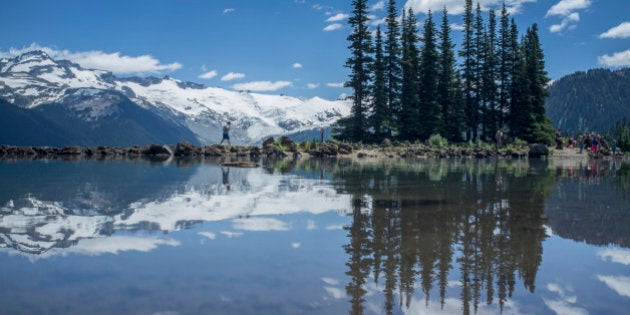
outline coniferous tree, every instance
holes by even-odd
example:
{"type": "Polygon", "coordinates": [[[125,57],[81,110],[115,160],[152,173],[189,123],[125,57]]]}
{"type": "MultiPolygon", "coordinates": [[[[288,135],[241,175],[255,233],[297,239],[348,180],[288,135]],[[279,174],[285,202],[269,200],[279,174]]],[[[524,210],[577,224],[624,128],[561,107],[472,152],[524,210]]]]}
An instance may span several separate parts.
{"type": "Polygon", "coordinates": [[[518,30],[513,17],[510,22],[510,50],[514,52],[511,72],[512,82],[510,93],[509,116],[509,122],[510,136],[528,141],[532,130],[527,127],[533,124],[528,113],[527,102],[527,93],[526,88],[529,84],[525,72],[526,70],[522,47],[518,42],[518,30]]]}
{"type": "Polygon", "coordinates": [[[422,122],[419,136],[421,140],[427,139],[433,134],[439,134],[442,129],[442,124],[441,109],[436,92],[438,87],[438,62],[439,58],[437,50],[436,37],[437,32],[432,17],[432,12],[429,10],[424,26],[423,46],[422,48],[419,69],[419,80],[420,84],[419,91],[419,117],[422,122]]]}
{"type": "Polygon", "coordinates": [[[380,142],[386,137],[389,129],[388,127],[390,123],[389,118],[387,87],[386,76],[386,69],[385,58],[383,52],[383,44],[380,26],[378,26],[376,33],[374,64],[374,80],[372,90],[373,94],[372,105],[372,113],[370,119],[370,129],[372,129],[374,133],[374,137],[372,141],[380,142]]]}
{"type": "Polygon", "coordinates": [[[474,16],[472,10],[472,0],[466,0],[465,4],[464,21],[464,30],[462,47],[459,53],[463,60],[462,68],[463,92],[463,99],[466,118],[466,136],[467,140],[472,140],[476,135],[476,113],[477,109],[476,107],[474,91],[475,69],[476,65],[475,58],[476,53],[475,53],[473,41],[473,20],[474,16]]]}
{"type": "Polygon", "coordinates": [[[473,131],[475,140],[478,136],[479,128],[483,129],[484,118],[481,113],[485,114],[485,106],[484,89],[483,72],[486,61],[486,52],[485,47],[486,41],[486,37],[482,13],[481,10],[480,3],[477,1],[474,20],[474,32],[473,47],[475,55],[475,63],[473,80],[474,98],[474,108],[472,112],[473,121],[475,122],[473,131]]]}
{"type": "Polygon", "coordinates": [[[402,140],[414,140],[419,138],[420,123],[419,110],[419,95],[418,91],[419,87],[418,74],[419,56],[417,30],[417,23],[413,11],[410,7],[406,15],[403,12],[403,23],[401,39],[402,52],[401,67],[402,71],[401,94],[401,109],[398,129],[399,131],[399,138],[402,140]]]}
{"type": "Polygon", "coordinates": [[[400,29],[398,21],[398,17],[395,0],[389,0],[388,9],[388,13],[386,18],[385,43],[384,42],[385,50],[386,66],[385,70],[386,74],[387,94],[387,103],[389,111],[389,115],[388,119],[389,123],[385,128],[389,138],[391,135],[392,131],[396,132],[395,127],[398,123],[401,110],[400,98],[401,82],[401,50],[399,41],[400,29]]]}
{"type": "Polygon", "coordinates": [[[498,69],[498,73],[497,77],[498,81],[498,102],[497,106],[498,116],[498,127],[500,128],[504,127],[506,116],[509,110],[510,94],[512,87],[512,72],[515,52],[510,44],[510,28],[509,13],[508,13],[504,2],[502,6],[500,22],[499,38],[498,69]]]}
{"type": "Polygon", "coordinates": [[[351,111],[351,116],[346,120],[340,120],[339,124],[342,128],[339,138],[355,141],[364,141],[367,124],[366,123],[366,105],[369,99],[369,86],[372,76],[370,70],[372,66],[373,59],[371,54],[373,49],[372,44],[371,35],[368,29],[368,21],[367,0],[354,0],[352,3],[354,8],[352,15],[349,19],[348,22],[353,31],[347,38],[350,43],[349,47],[351,55],[347,60],[345,66],[351,69],[350,79],[345,86],[353,88],[353,103],[351,111]]]}
{"type": "Polygon", "coordinates": [[[497,104],[497,83],[498,79],[497,74],[497,54],[496,49],[497,45],[496,26],[496,16],[494,10],[490,9],[488,15],[488,24],[485,36],[484,53],[484,60],[482,68],[482,99],[484,100],[483,107],[483,124],[484,138],[487,140],[492,140],[496,131],[499,129],[498,124],[498,120],[499,112],[497,104]]]}
{"type": "Polygon", "coordinates": [[[458,77],[453,49],[454,45],[451,40],[450,35],[451,30],[448,18],[448,13],[445,5],[443,10],[443,14],[441,27],[439,35],[440,41],[439,48],[438,75],[437,98],[442,110],[442,123],[443,129],[441,134],[452,142],[457,142],[461,141],[461,135],[463,128],[462,124],[464,120],[463,113],[461,106],[458,77]]]}

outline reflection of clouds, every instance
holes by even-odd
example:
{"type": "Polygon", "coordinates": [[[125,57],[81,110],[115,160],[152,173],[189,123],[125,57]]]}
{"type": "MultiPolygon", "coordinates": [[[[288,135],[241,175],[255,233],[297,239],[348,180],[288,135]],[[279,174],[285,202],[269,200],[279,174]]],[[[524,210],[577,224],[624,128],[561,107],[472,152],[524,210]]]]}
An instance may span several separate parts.
{"type": "Polygon", "coordinates": [[[598,279],[603,282],[610,288],[616,292],[621,296],[630,297],[630,277],[620,276],[609,276],[597,275],[598,279]]]}
{"type": "Polygon", "coordinates": [[[544,303],[552,310],[559,315],[587,315],[589,312],[585,309],[572,305],[577,303],[577,296],[573,295],[568,295],[566,291],[572,292],[573,290],[569,287],[562,287],[560,284],[554,283],[547,284],[547,288],[550,292],[557,293],[559,297],[555,300],[543,298],[544,303]]]}
{"type": "Polygon", "coordinates": [[[626,265],[630,265],[630,250],[625,249],[611,248],[606,249],[598,250],[597,255],[604,260],[609,259],[613,262],[622,264],[626,265]]]}
{"type": "MultiPolygon", "coordinates": [[[[447,315],[462,315],[462,301],[456,298],[445,298],[443,307],[439,301],[432,301],[434,300],[427,301],[422,298],[412,298],[409,305],[409,308],[402,308],[403,314],[424,315],[444,314],[447,315]]],[[[492,315],[499,314],[498,306],[494,305],[479,304],[476,314],[479,315],[492,315]]],[[[514,315],[521,314],[516,304],[512,301],[507,300],[501,314],[506,315],[514,315]]]]}
{"type": "Polygon", "coordinates": [[[297,242],[293,242],[292,244],[291,242],[291,247],[295,249],[299,248],[301,247],[301,243],[297,242]]]}
{"type": "Polygon", "coordinates": [[[340,282],[337,280],[332,278],[324,277],[320,279],[325,283],[332,286],[336,286],[339,285],[340,282]]]}
{"type": "Polygon", "coordinates": [[[233,220],[233,228],[237,230],[254,231],[284,231],[289,230],[289,226],[287,223],[277,219],[269,218],[260,218],[250,217],[252,218],[241,219],[237,219],[233,220]]]}
{"type": "Polygon", "coordinates": [[[332,298],[337,299],[345,299],[346,297],[346,293],[345,289],[332,287],[324,287],[324,288],[326,291],[332,298]]]}
{"type": "Polygon", "coordinates": [[[307,224],[306,229],[309,230],[313,230],[317,229],[317,227],[316,223],[312,220],[309,219],[307,222],[307,224]]]}
{"type": "Polygon", "coordinates": [[[223,231],[219,232],[229,238],[233,238],[242,236],[244,234],[240,232],[223,231]]]}
{"type": "Polygon", "coordinates": [[[211,232],[199,232],[198,235],[200,235],[212,240],[215,240],[216,238],[216,234],[211,232]]]}
{"type": "Polygon", "coordinates": [[[45,255],[65,255],[70,253],[74,253],[92,256],[97,256],[103,254],[118,254],[119,252],[130,251],[148,252],[156,248],[161,245],[174,246],[178,246],[181,244],[177,241],[172,239],[164,239],[152,237],[113,236],[106,238],[84,239],[79,241],[77,245],[66,249],[54,249],[44,254],[45,255]]]}

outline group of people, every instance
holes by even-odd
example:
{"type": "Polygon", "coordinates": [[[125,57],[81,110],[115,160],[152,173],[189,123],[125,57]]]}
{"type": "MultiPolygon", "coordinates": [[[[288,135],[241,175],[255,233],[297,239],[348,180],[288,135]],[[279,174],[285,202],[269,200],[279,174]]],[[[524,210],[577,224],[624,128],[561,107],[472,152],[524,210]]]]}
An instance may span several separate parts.
{"type": "Polygon", "coordinates": [[[607,142],[600,134],[594,133],[579,135],[576,139],[571,136],[568,140],[568,144],[567,148],[573,149],[577,146],[579,149],[579,153],[583,153],[584,148],[596,156],[598,156],[599,152],[603,150],[609,151],[613,156],[616,155],[617,151],[616,141],[614,139],[611,147],[607,142]]]}

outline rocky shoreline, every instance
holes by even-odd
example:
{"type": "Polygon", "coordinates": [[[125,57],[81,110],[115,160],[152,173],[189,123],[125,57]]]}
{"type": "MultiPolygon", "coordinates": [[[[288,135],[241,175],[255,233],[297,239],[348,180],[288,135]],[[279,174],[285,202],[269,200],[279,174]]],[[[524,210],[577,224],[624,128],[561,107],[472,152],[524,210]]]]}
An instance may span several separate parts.
{"type": "MultiPolygon", "coordinates": [[[[477,146],[449,146],[442,149],[421,144],[385,144],[377,146],[367,146],[356,143],[340,143],[336,142],[314,143],[297,143],[287,137],[282,137],[278,140],[269,138],[263,142],[262,146],[226,146],[222,145],[198,146],[185,142],[181,142],[175,145],[165,145],[153,144],[145,146],[134,146],[125,148],[104,146],[94,147],[69,146],[63,147],[37,147],[0,145],[0,159],[59,159],[66,160],[101,159],[105,160],[120,159],[135,159],[166,160],[172,158],[242,158],[257,159],[262,158],[277,159],[307,157],[338,157],[379,158],[428,159],[454,159],[458,158],[477,159],[497,158],[505,159],[537,158],[554,155],[547,146],[540,144],[532,144],[519,147],[510,146],[501,148],[497,151],[492,148],[477,146]]],[[[588,155],[579,155],[583,158],[588,158],[588,155]]]]}

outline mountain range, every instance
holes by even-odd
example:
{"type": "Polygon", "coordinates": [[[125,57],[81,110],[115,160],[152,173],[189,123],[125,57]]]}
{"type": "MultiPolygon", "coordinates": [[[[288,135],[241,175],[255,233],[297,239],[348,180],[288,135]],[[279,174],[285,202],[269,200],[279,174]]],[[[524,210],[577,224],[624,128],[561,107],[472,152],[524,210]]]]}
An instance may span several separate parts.
{"type": "Polygon", "coordinates": [[[546,101],[546,110],[555,127],[561,131],[570,134],[575,134],[589,132],[595,132],[604,133],[608,131],[619,121],[624,118],[630,118],[630,72],[630,68],[616,70],[604,69],[593,69],[585,72],[581,71],[564,77],[554,82],[549,89],[550,94],[546,101]]]}
{"type": "Polygon", "coordinates": [[[221,140],[222,126],[229,121],[233,125],[230,134],[233,144],[245,145],[258,143],[270,136],[289,135],[309,139],[319,136],[319,130],[350,114],[351,102],[342,100],[331,101],[316,97],[307,99],[278,95],[270,95],[212,87],[167,77],[131,77],[121,78],[108,71],[83,68],[79,65],[66,60],[54,60],[43,51],[34,50],[12,58],[0,58],[0,144],[13,145],[39,145],[58,146],[71,145],[94,146],[100,145],[117,146],[145,145],[152,143],[170,144],[185,141],[195,144],[212,144],[221,140]]]}

